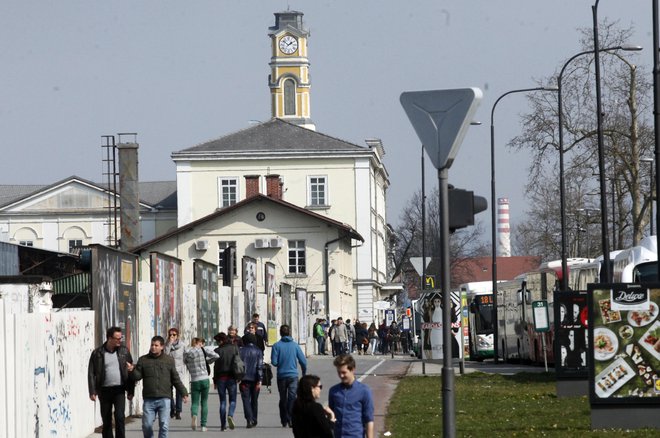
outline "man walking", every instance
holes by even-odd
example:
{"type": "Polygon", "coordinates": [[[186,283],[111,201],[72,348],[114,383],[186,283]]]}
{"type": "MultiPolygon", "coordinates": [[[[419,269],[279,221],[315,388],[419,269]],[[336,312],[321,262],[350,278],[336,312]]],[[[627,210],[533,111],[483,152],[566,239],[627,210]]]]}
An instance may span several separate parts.
{"type": "Polygon", "coordinates": [[[173,358],[163,352],[165,341],[161,336],[154,336],[151,340],[150,352],[146,355],[140,357],[135,368],[129,367],[131,377],[135,381],[143,380],[143,397],[144,401],[143,408],[142,427],[144,438],[153,438],[153,424],[157,414],[159,418],[159,438],[164,438],[168,437],[171,392],[172,386],[182,393],[182,399],[185,404],[188,400],[188,393],[179,376],[173,358]]]}
{"type": "Polygon", "coordinates": [[[356,336],[356,333],[355,328],[352,323],[351,325],[351,320],[347,319],[345,324],[347,335],[347,348],[345,352],[349,354],[352,354],[353,350],[353,343],[356,336]]]}
{"type": "Polygon", "coordinates": [[[340,355],[345,353],[345,344],[347,343],[348,339],[347,331],[346,326],[343,322],[342,317],[339,317],[336,322],[333,332],[332,337],[334,347],[334,351],[336,355],[340,355]]]}
{"type": "Polygon", "coordinates": [[[271,355],[271,364],[277,368],[277,385],[280,398],[279,405],[280,419],[283,427],[292,427],[292,422],[291,417],[293,406],[296,396],[298,381],[298,363],[300,364],[302,375],[306,375],[306,370],[307,364],[306,359],[299,345],[294,341],[290,335],[290,329],[288,325],[281,325],[280,332],[281,339],[273,345],[271,355]]]}
{"type": "Polygon", "coordinates": [[[239,385],[240,392],[243,405],[244,414],[247,422],[247,428],[251,428],[257,426],[258,408],[258,401],[261,385],[263,369],[263,354],[256,344],[258,339],[255,334],[249,333],[243,336],[243,347],[240,348],[240,354],[245,366],[245,374],[239,385]]]}
{"type": "Polygon", "coordinates": [[[132,400],[134,393],[134,383],[128,376],[133,360],[130,353],[126,347],[121,345],[122,337],[122,330],[118,327],[110,327],[106,332],[106,342],[100,347],[94,350],[91,354],[88,367],[88,380],[89,396],[92,401],[100,400],[100,411],[103,423],[102,438],[113,438],[112,426],[113,406],[114,408],[115,431],[117,438],[125,438],[125,393],[128,392],[128,399],[132,400]]]}
{"type": "MultiPolygon", "coordinates": [[[[170,328],[168,331],[168,337],[165,348],[165,353],[171,356],[174,360],[176,368],[180,378],[184,375],[184,370],[185,368],[183,355],[184,351],[184,346],[179,337],[179,330],[176,328],[170,328]]],[[[170,418],[176,418],[177,420],[181,420],[182,405],[182,394],[178,389],[176,392],[175,397],[171,399],[170,408],[170,418]]]]}
{"type": "MultiPolygon", "coordinates": [[[[268,333],[264,323],[260,321],[260,315],[257,313],[253,313],[251,323],[255,324],[256,330],[257,335],[261,336],[266,345],[268,345],[268,333]]],[[[244,331],[244,335],[248,333],[248,327],[247,325],[244,331]]]]}
{"type": "Polygon", "coordinates": [[[350,354],[343,354],[336,357],[333,362],[341,382],[329,389],[329,408],[334,412],[336,419],[334,427],[335,437],[350,438],[374,438],[374,409],[373,400],[370,388],[357,380],[355,376],[355,360],[350,354]]]}
{"type": "Polygon", "coordinates": [[[317,342],[317,355],[325,355],[325,332],[322,323],[323,319],[317,319],[317,323],[315,324],[313,329],[315,338],[317,342]]]}

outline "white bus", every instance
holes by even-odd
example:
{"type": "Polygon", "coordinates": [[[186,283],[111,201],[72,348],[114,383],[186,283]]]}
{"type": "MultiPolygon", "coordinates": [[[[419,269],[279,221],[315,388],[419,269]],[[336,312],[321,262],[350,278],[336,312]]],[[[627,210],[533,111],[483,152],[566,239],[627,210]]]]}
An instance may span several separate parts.
{"type": "Polygon", "coordinates": [[[623,250],[614,258],[612,274],[613,282],[618,283],[638,283],[644,281],[657,281],[657,259],[658,261],[656,236],[647,236],[640,242],[638,246],[623,250]]]}

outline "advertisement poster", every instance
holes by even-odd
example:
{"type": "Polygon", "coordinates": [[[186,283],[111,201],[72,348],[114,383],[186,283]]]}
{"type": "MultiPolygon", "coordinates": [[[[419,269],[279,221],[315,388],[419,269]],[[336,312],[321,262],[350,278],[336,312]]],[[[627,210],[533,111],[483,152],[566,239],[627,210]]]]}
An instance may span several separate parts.
{"type": "Polygon", "coordinates": [[[155,334],[161,335],[166,334],[170,327],[181,327],[183,295],[182,270],[181,260],[156,252],[150,253],[151,267],[151,280],[154,284],[155,296],[155,316],[156,314],[155,334]]]}
{"type": "MultiPolygon", "coordinates": [[[[432,292],[425,292],[420,299],[423,321],[421,326],[423,339],[423,351],[425,359],[443,359],[443,337],[442,332],[443,328],[442,311],[442,295],[440,291],[434,291],[432,292]]],[[[460,292],[451,292],[452,312],[451,330],[453,335],[452,340],[452,357],[457,358],[462,357],[462,348],[460,347],[462,339],[461,326],[461,315],[460,292]]]]}
{"type": "Polygon", "coordinates": [[[275,266],[273,263],[267,262],[265,265],[265,288],[267,295],[267,321],[268,339],[273,340],[278,339],[278,335],[276,313],[277,308],[276,305],[276,293],[275,266]]]}
{"type": "Polygon", "coordinates": [[[587,359],[587,330],[588,320],[587,291],[581,292],[554,292],[555,345],[554,357],[560,359],[555,365],[557,378],[573,378],[586,380],[588,376],[587,359]]]}
{"type": "Polygon", "coordinates": [[[194,265],[194,282],[196,287],[197,303],[197,336],[204,338],[209,346],[214,335],[220,331],[218,324],[219,316],[218,283],[217,266],[195,258],[194,265]]]}
{"type": "Polygon", "coordinates": [[[660,322],[658,318],[660,299],[660,285],[610,284],[595,284],[589,286],[589,339],[593,340],[588,351],[590,356],[590,399],[593,404],[615,403],[620,404],[657,404],[660,400],[660,322]]]}
{"type": "MultiPolygon", "coordinates": [[[[255,259],[247,256],[242,257],[242,288],[244,295],[244,319],[246,325],[251,320],[254,313],[256,313],[257,295],[257,267],[255,259]]],[[[234,306],[238,308],[238,300],[234,300],[234,306]]],[[[236,319],[232,324],[241,325],[236,319]]]]}
{"type": "Polygon", "coordinates": [[[298,322],[299,344],[306,344],[307,337],[309,334],[309,323],[307,309],[307,293],[306,289],[301,288],[297,288],[296,292],[298,311],[298,322]]]}

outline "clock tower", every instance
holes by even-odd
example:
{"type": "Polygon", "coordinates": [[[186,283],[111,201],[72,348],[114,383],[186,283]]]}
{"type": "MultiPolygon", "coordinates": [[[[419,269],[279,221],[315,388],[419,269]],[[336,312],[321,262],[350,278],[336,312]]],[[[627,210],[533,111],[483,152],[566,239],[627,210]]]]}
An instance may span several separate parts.
{"type": "Polygon", "coordinates": [[[271,96],[272,117],[282,119],[315,131],[315,127],[310,118],[310,90],[309,61],[307,57],[307,40],[309,36],[309,31],[303,28],[303,12],[291,11],[275,13],[275,25],[269,28],[272,49],[269,79],[268,79],[271,96]]]}

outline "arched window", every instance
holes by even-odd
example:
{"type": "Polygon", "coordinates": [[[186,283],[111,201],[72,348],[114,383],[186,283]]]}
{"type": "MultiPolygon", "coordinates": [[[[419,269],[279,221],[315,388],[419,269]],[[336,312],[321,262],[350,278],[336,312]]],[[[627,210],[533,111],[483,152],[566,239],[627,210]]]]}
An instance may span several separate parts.
{"type": "Polygon", "coordinates": [[[296,88],[294,80],[288,79],[284,81],[284,115],[296,115],[296,106],[295,102],[296,92],[295,94],[296,88]]]}

